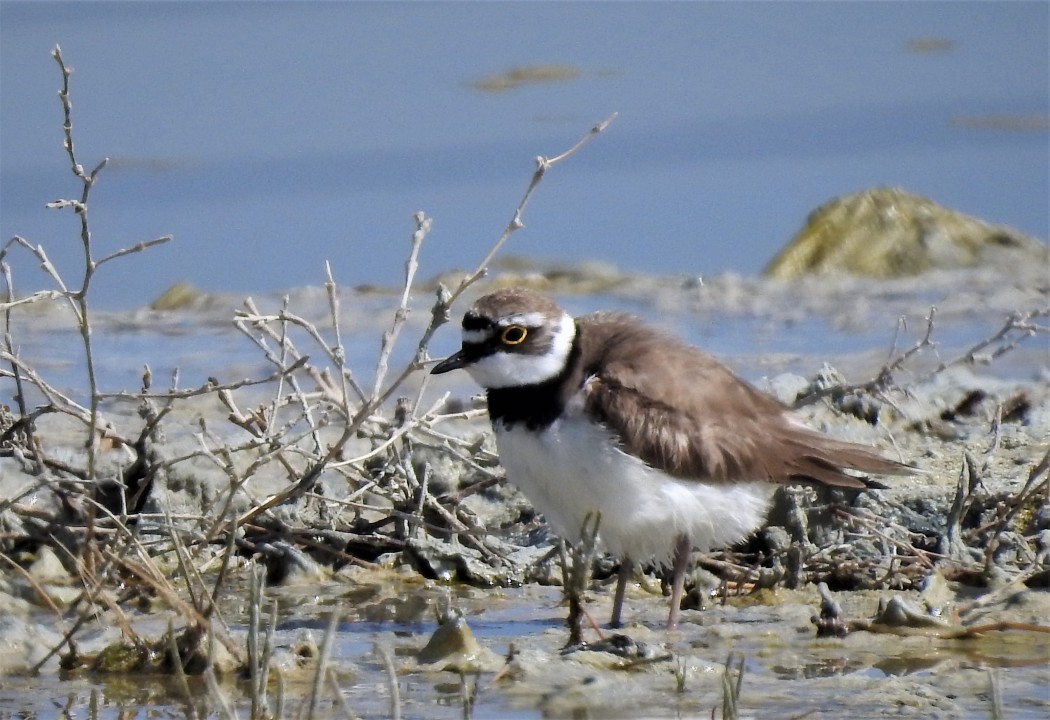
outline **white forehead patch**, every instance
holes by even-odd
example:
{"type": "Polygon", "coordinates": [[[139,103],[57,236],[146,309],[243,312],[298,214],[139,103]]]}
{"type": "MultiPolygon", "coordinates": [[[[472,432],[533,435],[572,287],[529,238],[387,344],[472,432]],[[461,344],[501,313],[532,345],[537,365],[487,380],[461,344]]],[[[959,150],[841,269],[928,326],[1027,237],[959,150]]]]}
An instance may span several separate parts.
{"type": "Polygon", "coordinates": [[[529,328],[534,327],[538,327],[547,324],[549,318],[545,314],[538,312],[531,312],[529,313],[521,313],[502,318],[499,324],[502,326],[521,325],[529,328]]]}
{"type": "MultiPolygon", "coordinates": [[[[575,323],[570,315],[563,313],[556,327],[551,330],[552,339],[550,349],[542,355],[498,351],[477,360],[465,368],[474,380],[484,388],[493,389],[538,384],[556,377],[563,371],[575,336],[575,323]]],[[[534,325],[543,323],[543,315],[536,313],[517,315],[508,319],[509,324],[520,324],[528,326],[530,320],[534,325]]]]}
{"type": "Polygon", "coordinates": [[[462,342],[465,344],[481,344],[487,342],[492,336],[492,331],[489,329],[464,329],[462,332],[462,342]]]}

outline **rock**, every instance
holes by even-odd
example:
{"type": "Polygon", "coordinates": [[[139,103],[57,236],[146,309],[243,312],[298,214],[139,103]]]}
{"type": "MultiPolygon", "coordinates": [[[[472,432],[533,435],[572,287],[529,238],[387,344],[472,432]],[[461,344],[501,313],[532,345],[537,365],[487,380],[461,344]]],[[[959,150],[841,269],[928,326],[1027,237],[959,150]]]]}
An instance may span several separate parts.
{"type": "Polygon", "coordinates": [[[437,669],[463,673],[479,671],[496,671],[502,664],[502,659],[495,652],[483,647],[479,644],[461,612],[453,611],[444,619],[418,654],[417,659],[421,665],[430,665],[437,669]]]}
{"type": "Polygon", "coordinates": [[[407,625],[422,622],[424,617],[431,606],[432,597],[419,591],[413,592],[406,591],[405,594],[394,597],[384,597],[375,601],[365,604],[359,608],[360,616],[363,620],[373,623],[392,623],[407,625]]]}
{"type": "Polygon", "coordinates": [[[993,225],[941,206],[929,199],[895,188],[877,188],[833,199],[810,214],[804,227],[763,271],[768,278],[795,279],[803,276],[842,273],[881,278],[914,276],[930,270],[994,265],[1005,269],[1031,263],[1047,263],[1050,258],[1050,248],[1046,244],[1007,227],[993,225]]]}
{"type": "Polygon", "coordinates": [[[932,615],[920,608],[914,603],[900,596],[895,595],[880,604],[878,613],[873,622],[877,624],[893,627],[918,628],[947,628],[951,627],[947,621],[937,615],[932,615]]]}
{"type": "Polygon", "coordinates": [[[71,583],[72,579],[55,552],[48,546],[44,545],[40,547],[36,558],[28,568],[29,575],[35,580],[42,583],[71,583]]]}
{"type": "Polygon", "coordinates": [[[95,672],[125,674],[138,670],[143,663],[146,654],[143,649],[131,643],[125,642],[119,642],[107,646],[95,657],[91,667],[95,672]]]}
{"type": "Polygon", "coordinates": [[[620,633],[616,633],[593,642],[584,642],[578,645],[567,647],[561,651],[562,656],[574,654],[577,660],[594,667],[609,669],[625,668],[639,662],[658,662],[672,660],[672,655],[664,649],[620,633]]]}
{"type": "Polygon", "coordinates": [[[644,276],[627,274],[612,264],[597,260],[566,264],[546,262],[519,256],[501,259],[498,263],[499,272],[481,284],[478,288],[487,291],[505,287],[522,286],[552,294],[591,294],[624,290],[629,287],[647,284],[644,276]]]}
{"type": "MultiPolygon", "coordinates": [[[[521,583],[523,569],[504,561],[497,564],[490,564],[477,548],[465,546],[458,543],[450,543],[428,536],[421,536],[407,540],[401,560],[414,568],[424,577],[446,582],[458,581],[468,583],[477,587],[490,587],[515,585],[521,583]]],[[[494,551],[489,557],[489,561],[500,557],[500,553],[494,551]]],[[[502,548],[509,553],[510,547],[502,548]]]]}
{"type": "Polygon", "coordinates": [[[59,645],[62,641],[61,635],[48,627],[25,619],[5,614],[0,617],[0,677],[27,672],[43,659],[50,649],[59,645]]]}
{"type": "MultiPolygon", "coordinates": [[[[83,594],[83,589],[77,580],[67,572],[57,555],[49,546],[43,545],[38,549],[36,557],[30,564],[26,570],[30,583],[17,581],[8,588],[26,602],[35,606],[48,607],[52,606],[65,607],[81,599],[83,594]]],[[[4,605],[0,603],[0,611],[4,605]]]]}
{"type": "Polygon", "coordinates": [[[203,293],[191,284],[179,281],[168,288],[150,304],[150,309],[159,311],[185,309],[198,303],[203,297],[203,293]]]}

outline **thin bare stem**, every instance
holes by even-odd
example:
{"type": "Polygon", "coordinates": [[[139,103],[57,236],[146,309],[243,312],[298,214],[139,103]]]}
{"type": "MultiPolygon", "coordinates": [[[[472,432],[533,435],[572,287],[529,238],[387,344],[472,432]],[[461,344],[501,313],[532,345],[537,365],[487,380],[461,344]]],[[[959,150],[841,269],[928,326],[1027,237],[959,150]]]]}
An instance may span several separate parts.
{"type": "Polygon", "coordinates": [[[402,289],[402,293],[398,307],[395,312],[391,329],[383,335],[380,356],[378,360],[372,397],[380,396],[382,386],[386,376],[389,358],[394,346],[408,316],[411,292],[418,267],[418,255],[423,242],[430,230],[432,221],[419,211],[414,217],[416,228],[412,235],[410,251],[405,264],[405,278],[402,289]]]}
{"type": "Polygon", "coordinates": [[[467,288],[483,276],[492,260],[502,248],[512,233],[524,227],[522,215],[537,186],[550,168],[572,156],[595,137],[606,129],[615,119],[618,113],[613,112],[609,117],[593,126],[587,135],[566,151],[552,158],[540,156],[535,159],[536,167],[525,193],[515,209],[510,221],[501,235],[480,263],[475,271],[463,279],[458,287],[453,293],[453,301],[467,288]]]}
{"type": "Polygon", "coordinates": [[[140,242],[135,245],[124,248],[104,257],[96,262],[96,269],[106,263],[121,257],[143,251],[152,247],[166,243],[172,240],[172,236],[167,235],[152,240],[140,242]]]}
{"type": "Polygon", "coordinates": [[[386,647],[380,645],[375,648],[383,663],[386,670],[390,696],[390,716],[392,720],[400,720],[401,716],[401,706],[399,689],[396,670],[390,653],[386,647]]]}
{"type": "MultiPolygon", "coordinates": [[[[1007,317],[1003,325],[989,337],[975,343],[953,359],[941,362],[932,370],[915,380],[916,384],[926,382],[947,369],[959,365],[987,364],[1016,348],[1026,339],[1037,334],[1050,334],[1050,327],[1033,322],[1038,318],[1050,316],[1050,310],[1042,308],[1023,312],[1016,312],[1007,317]]],[[[803,395],[794,402],[794,407],[799,408],[826,397],[868,393],[882,393],[894,387],[896,374],[918,355],[929,349],[936,349],[937,343],[932,340],[936,307],[931,307],[922,337],[911,347],[898,355],[896,348],[903,321],[898,321],[888,359],[874,378],[861,383],[829,386],[803,395]]]]}
{"type": "Polygon", "coordinates": [[[339,611],[333,611],[318,654],[318,659],[311,691],[309,707],[307,713],[308,720],[316,716],[318,705],[320,701],[324,682],[339,621],[339,611]]]}

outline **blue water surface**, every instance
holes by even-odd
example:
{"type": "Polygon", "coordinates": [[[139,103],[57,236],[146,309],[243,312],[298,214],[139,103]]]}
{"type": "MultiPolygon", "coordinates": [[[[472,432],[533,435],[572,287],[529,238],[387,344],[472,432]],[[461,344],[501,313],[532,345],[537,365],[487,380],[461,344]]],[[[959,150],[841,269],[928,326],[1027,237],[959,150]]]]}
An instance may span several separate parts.
{"type": "MultiPolygon", "coordinates": [[[[43,207],[53,199],[80,195],[62,147],[59,71],[49,54],[57,43],[72,68],[73,121],[78,158],[86,167],[111,157],[93,192],[90,217],[96,257],[168,233],[175,241],[103,268],[93,282],[93,299],[110,309],[142,307],[175,281],[189,281],[205,290],[257,294],[322,283],[325,259],[343,284],[398,284],[416,210],[425,210],[435,221],[421,257],[423,276],[475,265],[504,227],[530,178],[534,156],[559,154],[612,112],[620,113],[605,135],[547,175],[525,215],[526,230],[513,236],[507,252],[561,262],[598,258],[627,269],[663,274],[757,273],[821,202],[874,185],[898,185],[951,207],[1044,238],[1048,237],[1048,4],[1044,2],[674,3],[37,3],[4,1],[0,6],[0,231],[43,245],[72,288],[80,282],[82,250],[76,217],[43,207]],[[512,68],[561,64],[579,71],[572,80],[483,93],[474,83],[512,68]]],[[[23,292],[50,284],[27,253],[11,253],[16,290],[23,292]]]]}

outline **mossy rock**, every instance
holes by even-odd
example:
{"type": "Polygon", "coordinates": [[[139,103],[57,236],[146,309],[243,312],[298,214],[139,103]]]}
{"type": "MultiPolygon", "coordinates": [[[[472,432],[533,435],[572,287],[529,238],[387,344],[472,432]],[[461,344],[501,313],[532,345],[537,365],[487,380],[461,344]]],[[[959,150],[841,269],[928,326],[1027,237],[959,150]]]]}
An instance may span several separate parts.
{"type": "Polygon", "coordinates": [[[941,206],[927,198],[915,195],[898,188],[877,188],[833,199],[810,214],[804,227],[763,271],[768,278],[793,279],[809,275],[842,273],[879,278],[914,276],[931,270],[982,266],[1015,267],[1017,263],[1050,262],[1050,249],[1046,244],[1010,228],[993,225],[941,206]]]}
{"type": "Polygon", "coordinates": [[[183,282],[179,282],[172,285],[150,304],[150,309],[159,311],[183,309],[193,305],[203,298],[203,293],[191,284],[183,282]]]}
{"type": "Polygon", "coordinates": [[[92,666],[93,671],[104,673],[128,673],[138,671],[148,662],[149,653],[145,649],[129,643],[118,642],[107,646],[97,655],[92,666]]]}

